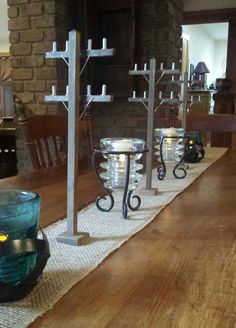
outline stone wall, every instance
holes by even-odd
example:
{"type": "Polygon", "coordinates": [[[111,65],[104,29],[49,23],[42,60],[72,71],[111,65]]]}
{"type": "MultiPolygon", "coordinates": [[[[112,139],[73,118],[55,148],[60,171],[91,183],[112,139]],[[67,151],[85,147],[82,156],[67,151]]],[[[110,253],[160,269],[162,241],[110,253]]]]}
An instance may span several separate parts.
{"type": "MultiPolygon", "coordinates": [[[[143,64],[152,58],[156,58],[158,68],[161,62],[164,64],[164,68],[171,68],[173,62],[175,62],[177,68],[181,68],[181,38],[182,30],[181,25],[182,21],[183,5],[182,0],[144,0],[139,2],[136,15],[136,54],[135,59],[139,67],[143,67],[143,64]]],[[[127,97],[123,102],[117,101],[109,105],[94,105],[93,118],[95,141],[97,144],[99,139],[107,136],[134,137],[138,137],[146,139],[147,113],[143,105],[134,105],[128,102],[127,97]]],[[[157,126],[159,117],[167,117],[168,122],[172,115],[176,115],[176,109],[162,106],[155,114],[155,125],[157,126]]],[[[168,84],[161,84],[157,86],[157,96],[160,90],[164,93],[162,94],[169,96],[171,89],[175,92],[176,96],[179,92],[179,87],[168,84]]],[[[139,78],[135,85],[140,93],[143,94],[143,90],[147,90],[147,84],[144,79],[139,78]]],[[[162,81],[170,79],[170,77],[162,79],[162,81]]],[[[124,80],[128,77],[124,75],[124,80]]]]}
{"type": "MultiPolygon", "coordinates": [[[[54,60],[45,60],[44,53],[52,49],[52,41],[57,41],[59,49],[62,50],[69,31],[75,27],[82,31],[82,37],[84,41],[89,33],[86,25],[96,26],[96,19],[99,15],[95,13],[97,4],[93,1],[88,2],[89,9],[86,14],[81,0],[8,0],[9,9],[10,51],[12,58],[12,76],[14,92],[22,101],[28,111],[37,114],[45,113],[49,114],[65,110],[57,104],[44,103],[44,95],[50,93],[52,84],[56,84],[59,91],[64,93],[67,82],[67,69],[65,63],[54,60]]],[[[135,60],[141,65],[154,56],[157,60],[158,66],[162,61],[165,67],[171,67],[171,63],[175,62],[180,68],[181,28],[183,5],[182,0],[137,0],[138,6],[136,11],[135,60]]],[[[94,144],[98,144],[99,139],[106,136],[119,136],[146,137],[146,125],[147,113],[143,106],[129,104],[126,98],[121,101],[116,101],[112,104],[91,105],[91,110],[93,118],[93,124],[94,144]]],[[[20,172],[30,168],[20,131],[18,131],[18,160],[20,172]]],[[[169,87],[161,86],[162,92],[169,92],[169,87]]],[[[138,87],[141,91],[144,85],[138,81],[138,87]]],[[[81,82],[86,84],[86,73],[81,82]]]]}
{"type": "MultiPolygon", "coordinates": [[[[44,96],[50,93],[52,85],[56,85],[58,90],[64,92],[67,76],[65,63],[54,60],[45,60],[45,52],[52,50],[52,42],[58,40],[58,48],[62,50],[70,29],[74,28],[76,16],[76,6],[61,0],[49,0],[45,1],[39,0],[8,0],[8,10],[10,38],[10,53],[12,57],[11,63],[12,69],[13,91],[16,96],[23,102],[27,114],[52,114],[61,110],[58,104],[50,103],[45,103],[44,96]]],[[[18,129],[17,148],[18,168],[20,172],[25,171],[31,168],[27,155],[20,129],[18,129]]]]}

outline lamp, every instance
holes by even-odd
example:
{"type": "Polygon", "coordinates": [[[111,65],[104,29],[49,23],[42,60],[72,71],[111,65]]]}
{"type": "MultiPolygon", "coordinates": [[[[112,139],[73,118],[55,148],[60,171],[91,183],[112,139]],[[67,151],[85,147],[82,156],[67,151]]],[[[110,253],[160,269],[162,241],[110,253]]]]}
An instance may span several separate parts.
{"type": "Polygon", "coordinates": [[[163,180],[166,175],[167,169],[166,164],[173,166],[174,164],[173,173],[175,177],[181,179],[186,176],[186,171],[182,165],[184,158],[185,150],[185,146],[184,129],[180,128],[177,129],[173,128],[162,129],[158,128],[154,130],[154,134],[156,138],[156,145],[153,147],[158,150],[154,153],[158,156],[157,157],[161,164],[157,170],[157,175],[159,180],[163,180]],[[177,172],[181,171],[180,176],[177,172]]]}
{"type": "Polygon", "coordinates": [[[142,178],[142,174],[138,173],[144,166],[136,161],[141,159],[142,153],[148,151],[144,149],[145,143],[143,139],[129,138],[104,138],[100,140],[101,150],[94,150],[94,164],[95,174],[106,190],[112,204],[107,208],[102,207],[100,204],[101,199],[106,200],[106,197],[98,197],[96,201],[96,205],[99,210],[107,212],[113,208],[114,204],[114,198],[110,190],[124,190],[122,204],[122,209],[123,217],[126,218],[128,208],[134,211],[140,207],[141,201],[140,196],[133,196],[137,201],[137,205],[132,207],[131,202],[131,195],[134,189],[135,189],[142,178]],[[96,162],[96,155],[100,153],[106,160],[106,162],[99,163],[101,168],[105,169],[105,172],[98,173],[96,162]]]}
{"type": "Polygon", "coordinates": [[[193,82],[192,86],[194,87],[203,88],[203,89],[205,88],[206,80],[206,73],[210,73],[210,72],[205,63],[205,62],[202,61],[197,64],[194,70],[194,73],[198,79],[195,79],[193,82]]]}

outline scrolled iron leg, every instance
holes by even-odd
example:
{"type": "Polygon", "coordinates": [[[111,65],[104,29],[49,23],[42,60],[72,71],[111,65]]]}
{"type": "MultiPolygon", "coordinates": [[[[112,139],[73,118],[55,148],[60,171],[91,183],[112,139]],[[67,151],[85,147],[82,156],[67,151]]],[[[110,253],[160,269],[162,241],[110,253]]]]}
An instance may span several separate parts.
{"type": "Polygon", "coordinates": [[[108,189],[106,189],[108,193],[108,195],[102,197],[98,197],[96,200],[96,207],[100,210],[104,212],[108,212],[113,208],[114,204],[114,198],[113,196],[108,189]],[[99,204],[101,200],[103,200],[107,201],[107,197],[111,198],[110,199],[111,204],[110,205],[108,208],[105,208],[103,207],[99,204]]]}
{"type": "Polygon", "coordinates": [[[161,164],[157,169],[157,176],[159,180],[163,180],[165,178],[166,174],[166,167],[163,156],[162,151],[163,153],[163,146],[164,138],[161,138],[160,143],[160,160],[161,164]]]}
{"type": "Polygon", "coordinates": [[[183,163],[183,159],[178,163],[176,164],[173,170],[173,174],[176,178],[181,179],[185,178],[187,173],[184,167],[180,165],[184,164],[183,163]],[[180,175],[177,174],[177,172],[182,172],[182,174],[180,175]]]}
{"type": "Polygon", "coordinates": [[[130,209],[134,211],[137,211],[139,208],[141,204],[141,198],[137,195],[132,196],[132,199],[136,199],[137,200],[137,204],[136,206],[132,206],[131,203],[131,197],[133,190],[132,190],[130,191],[129,191],[127,199],[127,204],[130,209]]]}
{"type": "Polygon", "coordinates": [[[101,184],[103,188],[108,194],[108,195],[100,197],[99,196],[96,200],[96,207],[100,210],[104,212],[108,212],[113,208],[114,204],[114,198],[112,194],[109,189],[105,188],[102,180],[98,172],[98,170],[96,164],[96,158],[97,152],[95,149],[93,157],[93,165],[95,174],[98,180],[101,184]],[[111,203],[109,207],[107,208],[102,207],[99,203],[100,203],[101,200],[107,200],[107,197],[109,197],[111,203]]]}
{"type": "Polygon", "coordinates": [[[165,164],[162,164],[161,166],[157,168],[157,176],[159,180],[163,180],[165,178],[166,174],[166,168],[165,164]]]}

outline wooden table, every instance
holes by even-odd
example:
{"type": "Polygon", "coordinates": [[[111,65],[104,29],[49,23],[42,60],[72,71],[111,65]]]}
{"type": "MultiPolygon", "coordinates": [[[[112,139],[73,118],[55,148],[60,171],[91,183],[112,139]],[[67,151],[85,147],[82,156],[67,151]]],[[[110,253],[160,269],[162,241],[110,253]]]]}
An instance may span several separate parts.
{"type": "MultiPolygon", "coordinates": [[[[57,302],[55,306],[42,317],[36,320],[30,327],[71,328],[132,327],[139,328],[161,328],[174,327],[189,328],[236,327],[236,255],[235,248],[236,242],[236,152],[229,151],[214,164],[168,206],[144,229],[108,257],[98,268],[77,284],[57,302]]],[[[44,226],[65,215],[65,184],[59,173],[46,178],[47,172],[40,177],[35,174],[29,174],[30,180],[25,176],[0,180],[0,186],[13,186],[31,188],[41,193],[43,199],[42,206],[42,222],[44,226]]],[[[88,174],[80,177],[80,207],[95,198],[100,189],[92,175],[88,174]]]]}

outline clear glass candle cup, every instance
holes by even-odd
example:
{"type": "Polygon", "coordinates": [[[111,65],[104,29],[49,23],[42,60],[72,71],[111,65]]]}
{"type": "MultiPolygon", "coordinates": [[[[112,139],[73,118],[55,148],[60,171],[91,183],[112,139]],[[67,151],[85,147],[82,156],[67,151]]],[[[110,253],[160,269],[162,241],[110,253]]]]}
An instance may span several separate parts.
{"type": "MultiPolygon", "coordinates": [[[[0,190],[0,245],[7,240],[12,240],[30,238],[36,238],[38,233],[40,208],[40,197],[37,193],[15,189],[7,189],[3,190],[0,190]]],[[[16,285],[20,283],[22,279],[30,273],[34,267],[36,262],[36,253],[29,254],[8,255],[0,255],[0,281],[2,282],[16,285]]]]}
{"type": "Polygon", "coordinates": [[[183,155],[184,151],[184,146],[182,142],[184,135],[184,129],[182,128],[172,128],[164,129],[158,128],[154,130],[154,134],[156,138],[156,145],[154,146],[157,150],[155,153],[159,159],[160,157],[160,147],[161,141],[163,138],[162,151],[162,155],[164,162],[168,163],[168,162],[172,163],[178,162],[183,155]]]}
{"type": "Polygon", "coordinates": [[[135,162],[142,157],[142,153],[141,153],[144,149],[145,144],[144,140],[135,138],[104,138],[100,140],[101,150],[110,151],[121,152],[116,154],[103,154],[104,158],[108,161],[100,164],[101,167],[107,171],[100,174],[101,178],[105,180],[104,186],[108,189],[115,190],[124,188],[126,180],[127,155],[121,153],[124,152],[130,152],[130,164],[129,185],[129,189],[131,190],[137,187],[138,183],[142,179],[142,175],[138,172],[143,168],[143,164],[135,162]],[[141,152],[137,154],[132,154],[132,152],[141,152]]]}

